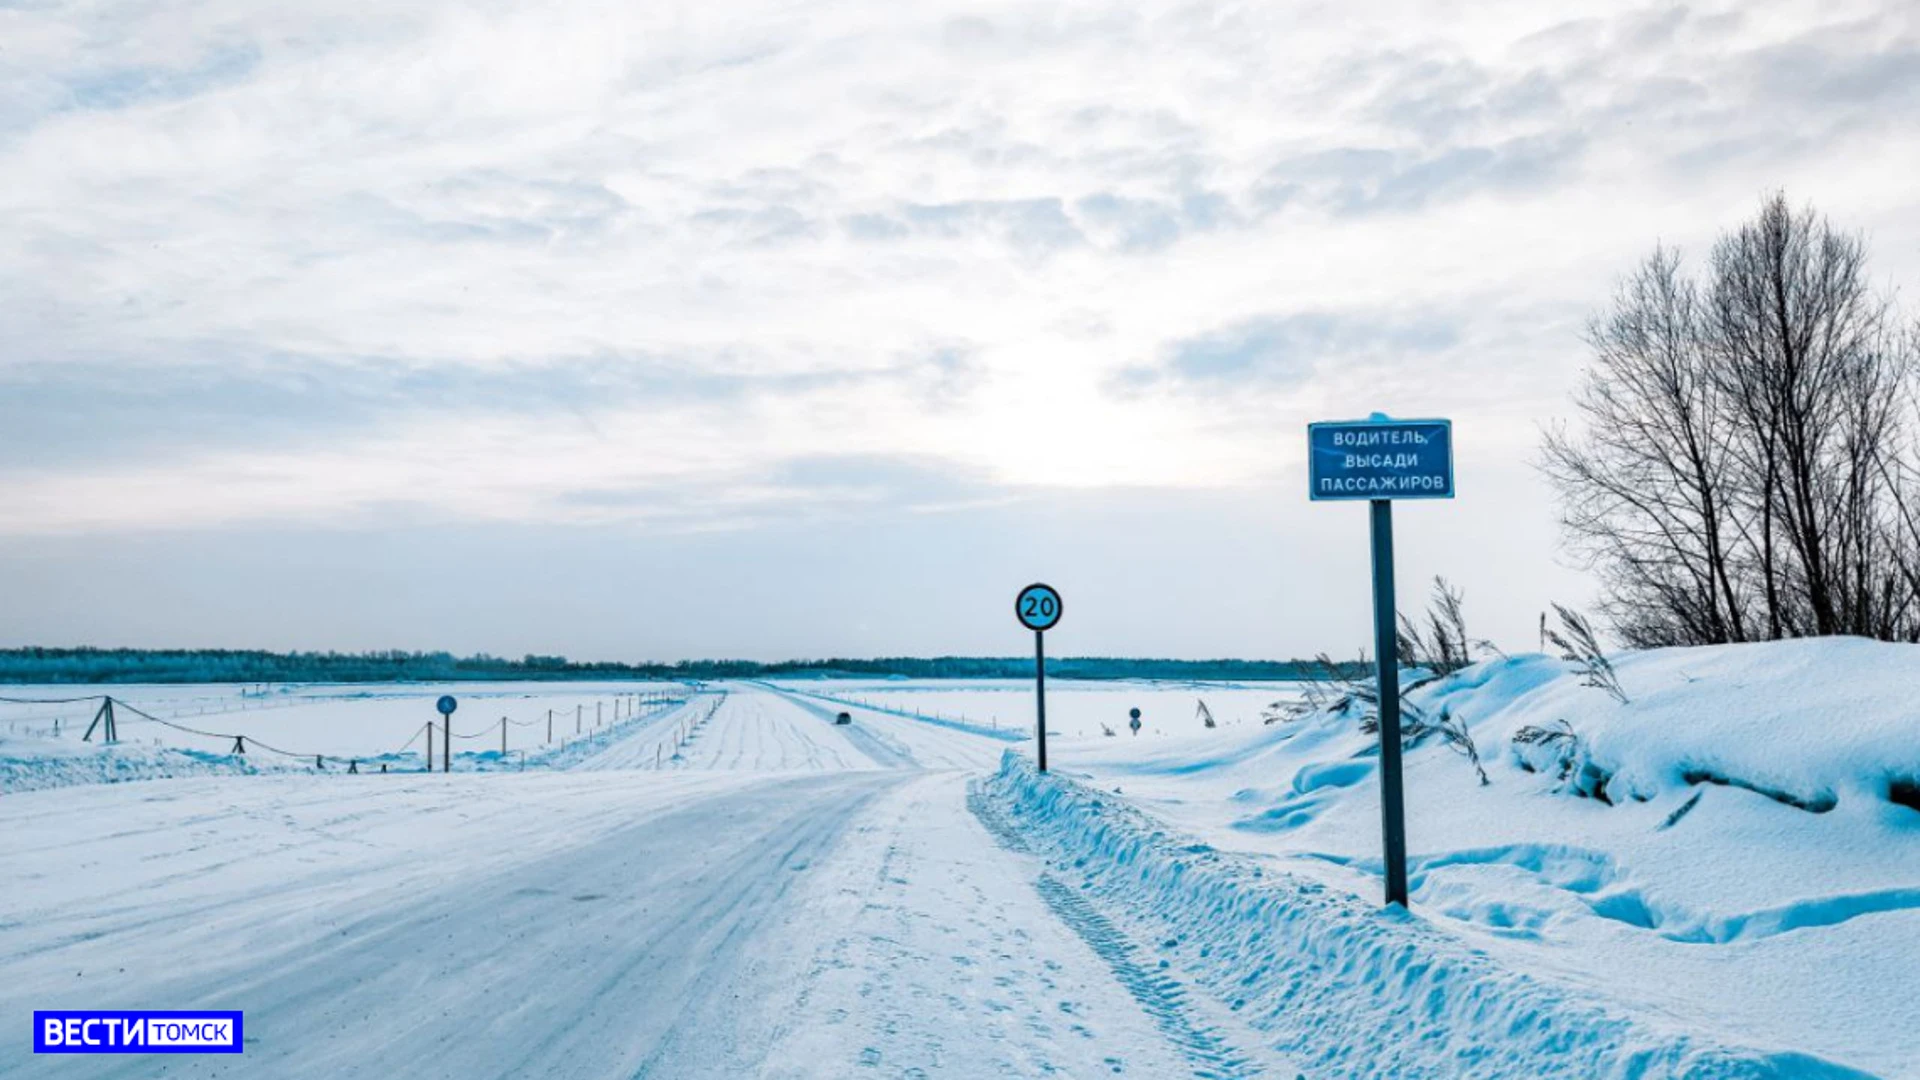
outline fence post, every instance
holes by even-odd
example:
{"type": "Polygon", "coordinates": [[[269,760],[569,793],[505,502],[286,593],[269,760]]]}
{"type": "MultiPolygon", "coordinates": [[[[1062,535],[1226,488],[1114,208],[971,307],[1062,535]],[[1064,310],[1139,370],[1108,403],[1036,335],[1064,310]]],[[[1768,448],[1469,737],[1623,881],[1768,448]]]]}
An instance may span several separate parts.
{"type": "Polygon", "coordinates": [[[576,703],[576,736],[582,733],[582,726],[583,704],[576,703]]]}
{"type": "Polygon", "coordinates": [[[545,743],[542,745],[549,744],[553,741],[553,710],[549,707],[547,721],[547,731],[545,743]]]}
{"type": "Polygon", "coordinates": [[[504,715],[501,719],[501,744],[502,748],[501,752],[503,759],[507,756],[507,734],[508,720],[504,715]]]}
{"type": "Polygon", "coordinates": [[[236,735],[234,749],[229,753],[243,756],[246,754],[246,750],[243,736],[236,735]]]}
{"type": "Polygon", "coordinates": [[[434,752],[433,724],[430,720],[426,725],[426,744],[425,771],[432,772],[434,752]]]}

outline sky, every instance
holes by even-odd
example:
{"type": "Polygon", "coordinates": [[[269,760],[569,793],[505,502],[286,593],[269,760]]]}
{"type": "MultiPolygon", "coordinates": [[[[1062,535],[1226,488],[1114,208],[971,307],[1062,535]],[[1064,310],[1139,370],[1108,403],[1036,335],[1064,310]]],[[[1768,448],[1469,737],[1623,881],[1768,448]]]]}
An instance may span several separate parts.
{"type": "Polygon", "coordinates": [[[1458,499],[1396,508],[1401,606],[1415,608],[1436,573],[1463,587],[1473,632],[1527,650],[1549,601],[1592,604],[1595,585],[1561,545],[1553,499],[1533,465],[1586,360],[1581,328],[1656,243],[1697,258],[1776,189],[1866,235],[1885,288],[1920,286],[1920,6],[1898,0],[1708,4],[1348,3],[527,2],[508,4],[0,0],[0,644],[438,649],[619,659],[1025,652],[1011,598],[1029,580],[1051,581],[1067,601],[1050,653],[1189,657],[1351,655],[1371,634],[1365,509],[1307,501],[1305,424],[1375,413],[1454,420],[1458,499]]]}

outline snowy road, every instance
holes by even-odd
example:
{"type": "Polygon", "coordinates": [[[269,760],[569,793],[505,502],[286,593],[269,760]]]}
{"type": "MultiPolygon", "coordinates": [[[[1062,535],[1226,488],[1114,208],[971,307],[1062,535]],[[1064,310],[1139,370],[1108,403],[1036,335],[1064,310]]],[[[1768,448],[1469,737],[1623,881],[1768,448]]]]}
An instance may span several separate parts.
{"type": "MultiPolygon", "coordinates": [[[[671,1077],[766,1076],[1252,1075],[1229,1022],[1155,988],[1085,914],[1062,908],[1037,860],[1000,842],[967,808],[968,768],[996,761],[1004,744],[906,719],[862,713],[852,729],[831,725],[830,712],[777,693],[737,686],[670,764],[654,748],[680,721],[650,723],[572,772],[476,775],[214,777],[29,793],[0,800],[0,861],[14,884],[0,901],[0,1026],[22,1034],[33,1008],[236,1008],[246,1011],[248,1043],[244,1056],[170,1058],[171,1076],[671,1077]]],[[[154,1058],[35,1058],[11,1047],[0,1072],[53,1076],[153,1076],[154,1058]]]]}

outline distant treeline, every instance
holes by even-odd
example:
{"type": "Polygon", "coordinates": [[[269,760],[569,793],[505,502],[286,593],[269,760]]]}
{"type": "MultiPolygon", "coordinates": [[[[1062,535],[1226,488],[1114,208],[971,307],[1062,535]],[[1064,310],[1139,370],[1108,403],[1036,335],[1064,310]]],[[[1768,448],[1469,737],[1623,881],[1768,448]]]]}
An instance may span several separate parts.
{"type": "MultiPolygon", "coordinates": [[[[1032,659],[962,657],[794,660],[769,663],[740,660],[692,660],[669,663],[572,662],[563,657],[529,655],[517,660],[481,654],[461,658],[445,652],[380,651],[360,653],[314,652],[279,653],[257,650],[165,650],[32,647],[0,650],[0,683],[358,682],[516,680],[663,679],[687,680],[845,675],[867,677],[953,678],[1020,678],[1033,676],[1032,659]]],[[[1192,660],[1105,658],[1063,658],[1048,661],[1049,676],[1095,680],[1139,678],[1202,681],[1245,681],[1314,678],[1323,674],[1306,661],[1192,660]]]]}

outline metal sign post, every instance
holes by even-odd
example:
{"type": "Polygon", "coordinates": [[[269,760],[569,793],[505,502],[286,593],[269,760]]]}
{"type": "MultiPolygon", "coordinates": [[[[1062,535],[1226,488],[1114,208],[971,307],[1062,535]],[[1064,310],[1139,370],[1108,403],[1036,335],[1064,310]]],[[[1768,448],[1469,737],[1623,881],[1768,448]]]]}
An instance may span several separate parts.
{"type": "Polygon", "coordinates": [[[1395,499],[1454,497],[1454,484],[1450,420],[1393,420],[1379,413],[1364,421],[1309,424],[1309,497],[1316,501],[1369,501],[1377,679],[1386,903],[1407,906],[1408,896],[1398,660],[1397,613],[1394,585],[1391,501],[1395,499]]]}
{"type": "Polygon", "coordinates": [[[1390,500],[1378,499],[1370,501],[1371,553],[1380,748],[1380,761],[1386,893],[1386,903],[1408,906],[1403,775],[1397,648],[1398,642],[1390,500]]]}
{"type": "MultiPolygon", "coordinates": [[[[443,772],[450,773],[450,754],[451,740],[450,719],[457,706],[457,700],[451,695],[442,695],[435,705],[443,717],[443,741],[442,754],[443,772]]],[[[429,750],[429,771],[431,771],[431,750],[429,750]]]]}
{"type": "Polygon", "coordinates": [[[1057,591],[1047,584],[1035,583],[1020,591],[1016,598],[1016,617],[1022,625],[1034,631],[1036,663],[1037,759],[1039,771],[1047,772],[1047,755],[1045,705],[1045,666],[1044,633],[1058,623],[1063,611],[1063,603],[1057,591]]]}

